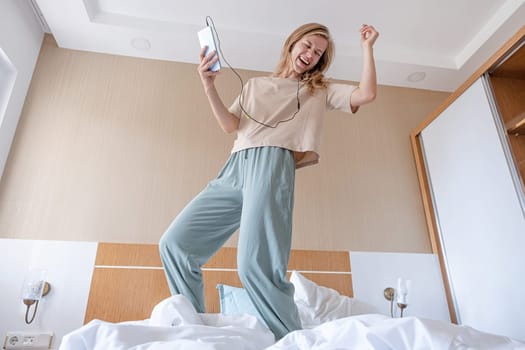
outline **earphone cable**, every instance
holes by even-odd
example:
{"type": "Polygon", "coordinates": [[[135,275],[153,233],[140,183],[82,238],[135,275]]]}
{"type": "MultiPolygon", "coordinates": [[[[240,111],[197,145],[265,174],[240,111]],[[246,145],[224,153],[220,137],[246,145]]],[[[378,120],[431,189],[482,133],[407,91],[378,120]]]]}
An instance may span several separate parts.
{"type": "Polygon", "coordinates": [[[212,35],[216,38],[218,54],[220,54],[220,56],[230,69],[236,75],[240,82],[241,86],[239,96],[239,106],[241,110],[247,118],[263,126],[270,128],[277,128],[279,124],[293,120],[297,114],[300,110],[300,100],[299,95],[300,89],[307,83],[299,84],[303,80],[298,80],[297,85],[296,100],[297,98],[297,109],[291,117],[287,119],[279,121],[274,125],[270,125],[260,121],[252,117],[245,109],[243,105],[243,99],[244,83],[240,75],[230,64],[226,58],[222,51],[220,39],[215,27],[213,20],[210,16],[206,16],[206,25],[211,27],[212,31],[212,35]]]}

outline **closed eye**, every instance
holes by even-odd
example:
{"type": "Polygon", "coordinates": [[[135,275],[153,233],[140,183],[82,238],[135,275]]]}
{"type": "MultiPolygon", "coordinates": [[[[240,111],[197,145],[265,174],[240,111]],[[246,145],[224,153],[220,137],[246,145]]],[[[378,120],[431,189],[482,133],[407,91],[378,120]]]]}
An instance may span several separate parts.
{"type": "MultiPolygon", "coordinates": [[[[301,44],[307,49],[311,49],[312,48],[312,44],[310,42],[306,41],[301,44]]],[[[314,54],[319,57],[321,57],[323,53],[323,51],[321,50],[314,50],[314,54]]]]}

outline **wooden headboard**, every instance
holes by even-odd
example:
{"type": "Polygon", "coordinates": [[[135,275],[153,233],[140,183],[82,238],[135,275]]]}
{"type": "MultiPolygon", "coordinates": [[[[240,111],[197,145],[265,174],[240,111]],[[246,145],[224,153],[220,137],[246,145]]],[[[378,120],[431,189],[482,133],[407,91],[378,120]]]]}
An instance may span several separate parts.
{"type": "MultiPolygon", "coordinates": [[[[162,300],[170,296],[159,254],[158,244],[137,244],[99,243],[84,322],[87,323],[94,319],[116,322],[145,319],[149,317],[154,306],[162,300]]],[[[347,296],[353,296],[349,255],[348,251],[330,251],[292,250],[288,271],[296,270],[318,284],[332,288],[347,296]]],[[[220,283],[240,287],[241,283],[237,274],[236,263],[236,248],[223,248],[202,268],[204,281],[207,312],[215,313],[220,312],[218,291],[215,286],[220,283]]]]}

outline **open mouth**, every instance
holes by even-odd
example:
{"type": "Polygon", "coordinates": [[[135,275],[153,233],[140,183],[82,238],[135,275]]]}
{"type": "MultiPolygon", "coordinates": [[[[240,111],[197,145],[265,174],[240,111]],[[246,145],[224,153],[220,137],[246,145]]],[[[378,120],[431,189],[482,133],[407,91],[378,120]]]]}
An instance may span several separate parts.
{"type": "Polygon", "coordinates": [[[308,66],[310,62],[304,58],[300,56],[299,55],[299,59],[302,64],[303,62],[303,65],[308,66]]]}

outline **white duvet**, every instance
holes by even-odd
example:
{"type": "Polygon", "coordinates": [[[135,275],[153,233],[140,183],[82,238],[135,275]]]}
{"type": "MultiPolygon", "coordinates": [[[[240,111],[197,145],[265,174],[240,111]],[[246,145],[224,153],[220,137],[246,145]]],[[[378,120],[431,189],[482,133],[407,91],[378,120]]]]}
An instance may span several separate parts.
{"type": "Polygon", "coordinates": [[[149,319],[141,321],[114,323],[95,320],[65,336],[58,350],[103,350],[130,349],[137,350],[223,350],[283,350],[332,350],[355,349],[519,349],[525,349],[525,344],[505,337],[483,333],[468,327],[458,326],[440,321],[421,319],[415,317],[397,318],[393,319],[382,315],[371,314],[348,317],[328,322],[311,329],[292,332],[276,343],[272,333],[257,321],[255,317],[249,315],[235,316],[226,316],[218,314],[198,314],[188,300],[179,294],[164,300],[155,307],[149,319]]]}

